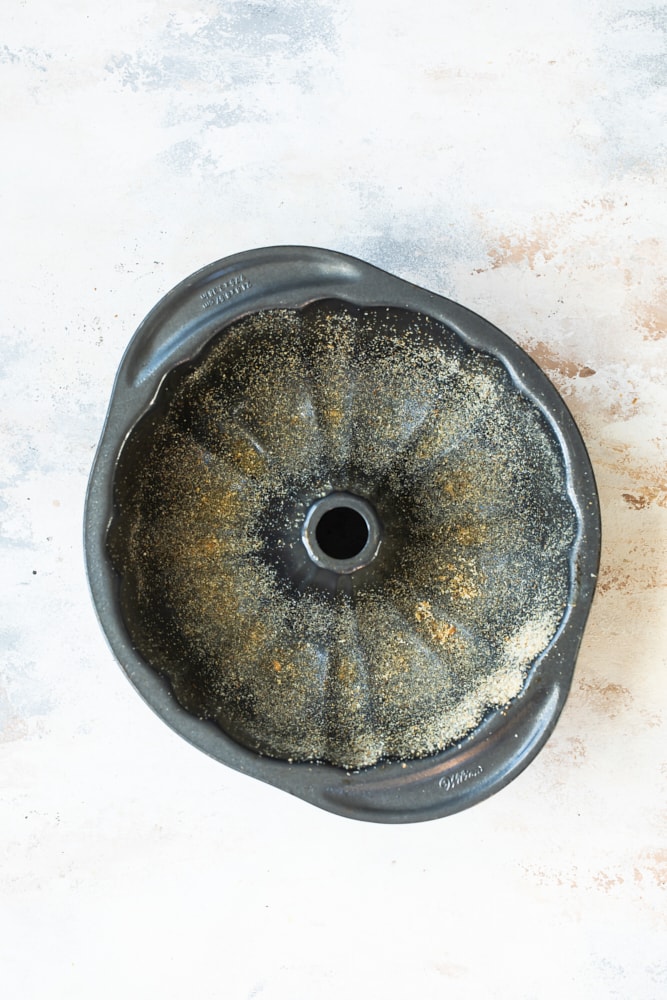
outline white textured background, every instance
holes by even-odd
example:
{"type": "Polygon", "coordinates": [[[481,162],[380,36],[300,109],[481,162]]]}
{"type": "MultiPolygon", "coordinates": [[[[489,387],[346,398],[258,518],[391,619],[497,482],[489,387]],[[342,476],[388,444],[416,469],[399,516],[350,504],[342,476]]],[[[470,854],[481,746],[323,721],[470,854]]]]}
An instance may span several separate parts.
{"type": "Polygon", "coordinates": [[[280,1000],[483,998],[664,998],[667,994],[666,679],[667,389],[666,8],[640,0],[467,0],[114,0],[3,0],[0,16],[1,380],[2,531],[0,705],[0,988],[3,998],[205,998],[280,1000]],[[479,310],[529,350],[561,389],[585,436],[598,477],[605,529],[600,585],[568,704],[551,742],[524,774],[496,797],[456,817],[416,826],[380,827],[336,818],[217,764],[179,739],[145,707],[118,669],[93,615],[83,568],[81,528],[85,486],[118,361],[137,323],[164,292],[193,270],[230,252],[277,243],[312,244],[356,255],[479,310]]]}

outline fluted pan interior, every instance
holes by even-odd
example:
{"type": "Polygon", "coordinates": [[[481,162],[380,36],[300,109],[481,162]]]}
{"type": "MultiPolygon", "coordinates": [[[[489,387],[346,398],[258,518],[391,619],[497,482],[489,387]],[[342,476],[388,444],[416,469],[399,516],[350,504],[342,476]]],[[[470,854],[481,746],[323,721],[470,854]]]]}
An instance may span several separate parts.
{"type": "Polygon", "coordinates": [[[116,474],[114,515],[106,542],[118,576],[123,616],[133,642],[145,660],[168,678],[178,701],[189,711],[214,722],[237,741],[263,754],[292,761],[322,761],[353,770],[386,759],[408,760],[433,754],[471,734],[485,715],[519,697],[529,669],[553,641],[567,607],[577,519],[559,440],[538,406],[521,391],[499,359],[470,347],[451,330],[421,314],[383,307],[359,309],[333,300],[294,309],[253,313],[221,330],[198,356],[173,370],[123,447],[116,474]],[[353,523],[367,558],[345,567],[309,548],[308,518],[327,516],[327,506],[346,507],[338,494],[366,513],[367,531],[351,515],[333,514],[325,544],[354,561],[353,542],[335,539],[336,524],[353,523]]]}

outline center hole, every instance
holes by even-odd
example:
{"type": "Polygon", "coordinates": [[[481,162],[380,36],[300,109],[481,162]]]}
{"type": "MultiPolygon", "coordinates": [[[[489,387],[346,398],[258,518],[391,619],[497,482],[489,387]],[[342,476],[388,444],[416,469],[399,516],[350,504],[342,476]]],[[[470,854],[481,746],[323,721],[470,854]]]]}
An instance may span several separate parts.
{"type": "Polygon", "coordinates": [[[350,507],[340,506],[326,511],[322,516],[315,531],[317,541],[323,553],[333,559],[344,560],[349,559],[359,554],[367,543],[369,535],[369,529],[365,519],[358,511],[350,507]]]}

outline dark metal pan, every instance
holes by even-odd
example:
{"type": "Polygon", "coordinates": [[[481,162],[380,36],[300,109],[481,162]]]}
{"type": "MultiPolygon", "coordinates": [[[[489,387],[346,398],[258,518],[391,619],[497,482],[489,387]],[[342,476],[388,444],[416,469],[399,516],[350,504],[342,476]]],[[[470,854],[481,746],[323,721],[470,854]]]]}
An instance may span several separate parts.
{"type": "Polygon", "coordinates": [[[275,247],[242,253],[206,266],[173,289],[141,323],[121,362],[89,484],[85,515],[86,564],[95,608],[114,653],[142,697],[175,731],[216,759],[337,814],[380,822],[421,821],[457,812],[498,791],[530,763],[552,732],[567,697],[597,578],[601,520],[593,472],[582,438],[564,402],[538,366],[502,332],[466,308],[343,254],[306,247],[275,247]]]}

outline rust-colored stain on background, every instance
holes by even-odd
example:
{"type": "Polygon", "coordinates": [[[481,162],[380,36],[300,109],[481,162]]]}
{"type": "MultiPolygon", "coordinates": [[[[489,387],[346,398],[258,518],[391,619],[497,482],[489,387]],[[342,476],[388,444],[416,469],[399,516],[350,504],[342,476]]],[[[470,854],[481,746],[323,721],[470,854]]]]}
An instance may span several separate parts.
{"type": "Polygon", "coordinates": [[[648,304],[638,315],[638,321],[641,327],[645,330],[644,339],[651,341],[656,341],[664,339],[667,335],[667,293],[661,301],[648,304]]]}
{"type": "Polygon", "coordinates": [[[598,678],[588,680],[580,679],[576,686],[577,692],[593,710],[614,719],[621,711],[628,709],[632,706],[634,698],[629,688],[620,684],[607,682],[598,678]]]}
{"type": "Polygon", "coordinates": [[[563,379],[588,378],[596,374],[596,370],[588,365],[579,363],[573,360],[568,360],[561,357],[543,341],[538,341],[531,344],[526,348],[533,359],[551,376],[562,376],[563,379]]]}

